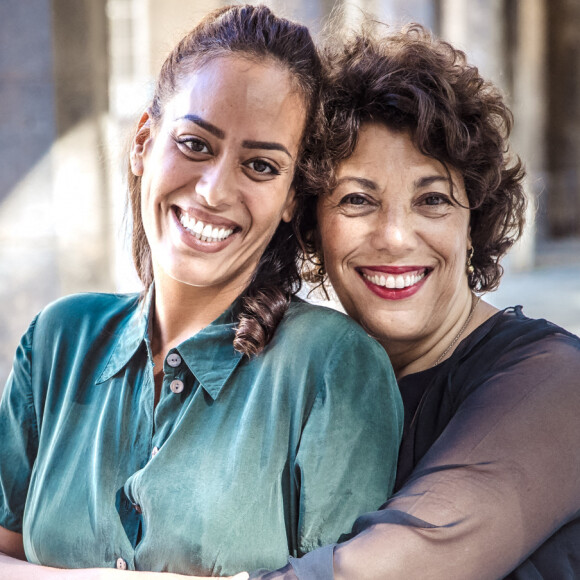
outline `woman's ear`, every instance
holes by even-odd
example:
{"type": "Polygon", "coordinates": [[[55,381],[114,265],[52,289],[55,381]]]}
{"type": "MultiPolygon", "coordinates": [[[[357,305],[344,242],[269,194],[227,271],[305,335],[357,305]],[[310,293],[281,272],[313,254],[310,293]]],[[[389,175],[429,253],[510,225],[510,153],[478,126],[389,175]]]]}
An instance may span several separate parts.
{"type": "Polygon", "coordinates": [[[145,111],[140,118],[137,129],[132,141],[130,153],[130,163],[133,174],[138,177],[143,176],[144,166],[144,153],[147,142],[151,139],[151,118],[149,112],[145,111]]]}
{"type": "Polygon", "coordinates": [[[295,210],[296,206],[296,200],[295,189],[293,185],[289,191],[284,209],[281,216],[282,221],[287,222],[287,223],[291,221],[294,215],[295,210]]]}

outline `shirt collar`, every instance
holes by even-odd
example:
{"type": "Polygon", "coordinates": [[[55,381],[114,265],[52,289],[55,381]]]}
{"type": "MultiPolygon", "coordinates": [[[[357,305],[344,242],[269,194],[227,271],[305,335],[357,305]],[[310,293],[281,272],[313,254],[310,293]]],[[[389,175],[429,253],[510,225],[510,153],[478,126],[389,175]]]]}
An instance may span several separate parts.
{"type": "Polygon", "coordinates": [[[237,313],[239,306],[239,299],[209,325],[179,345],[176,349],[185,363],[207,393],[215,400],[242,358],[243,354],[235,350],[233,344],[237,323],[237,313]]]}
{"type": "MultiPolygon", "coordinates": [[[[233,345],[240,304],[239,298],[223,313],[209,325],[170,351],[179,353],[185,363],[207,393],[215,400],[242,358],[242,354],[234,349],[233,345]]],[[[149,333],[149,323],[153,302],[154,290],[152,285],[144,298],[131,314],[123,328],[109,360],[98,379],[97,384],[107,381],[124,368],[129,362],[144,341],[146,345],[149,358],[152,361],[149,333]]]]}
{"type": "Polygon", "coordinates": [[[133,311],[129,315],[120,331],[119,337],[113,349],[110,357],[102,372],[97,380],[96,384],[100,384],[110,379],[126,366],[141,345],[144,340],[147,345],[147,349],[150,360],[151,358],[149,343],[148,328],[153,296],[153,284],[147,292],[143,300],[138,300],[133,311]]]}

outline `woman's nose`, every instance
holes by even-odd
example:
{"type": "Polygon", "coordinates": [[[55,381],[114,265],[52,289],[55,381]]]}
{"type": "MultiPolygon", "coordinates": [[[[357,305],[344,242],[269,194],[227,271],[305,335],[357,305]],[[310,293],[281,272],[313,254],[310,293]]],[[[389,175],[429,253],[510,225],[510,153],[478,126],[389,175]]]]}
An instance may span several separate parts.
{"type": "Polygon", "coordinates": [[[398,211],[387,210],[380,213],[378,216],[371,235],[371,243],[374,249],[379,250],[396,257],[402,255],[411,250],[414,246],[414,230],[411,221],[404,211],[398,211]]]}
{"type": "Polygon", "coordinates": [[[234,176],[234,169],[228,166],[227,162],[222,162],[207,166],[199,177],[196,183],[195,188],[196,193],[203,198],[204,205],[216,209],[232,205],[236,199],[237,193],[234,176]]]}

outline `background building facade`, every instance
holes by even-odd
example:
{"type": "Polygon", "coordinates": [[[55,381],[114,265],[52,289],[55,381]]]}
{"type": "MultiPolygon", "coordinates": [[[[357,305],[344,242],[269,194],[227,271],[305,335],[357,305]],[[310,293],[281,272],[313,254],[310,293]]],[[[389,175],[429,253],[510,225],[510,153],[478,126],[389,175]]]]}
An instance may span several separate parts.
{"type": "MultiPolygon", "coordinates": [[[[134,125],[152,92],[152,82],[167,51],[208,11],[226,3],[217,0],[29,0],[1,0],[0,9],[0,386],[7,377],[17,342],[32,318],[46,303],[68,293],[80,291],[125,291],[139,288],[127,251],[127,224],[124,215],[124,150],[134,125]]],[[[264,1],[278,13],[306,23],[316,35],[330,16],[354,27],[366,12],[394,26],[410,21],[420,22],[467,52],[470,61],[504,90],[516,116],[512,148],[522,156],[528,169],[527,187],[531,200],[527,234],[506,260],[507,275],[557,262],[580,264],[580,23],[580,0],[292,0],[264,1]]],[[[580,283],[577,279],[578,294],[568,294],[569,306],[580,320],[580,283]]],[[[546,287],[537,287],[558,302],[558,289],[546,279],[546,287]]],[[[575,269],[564,282],[573,293],[575,269]]]]}

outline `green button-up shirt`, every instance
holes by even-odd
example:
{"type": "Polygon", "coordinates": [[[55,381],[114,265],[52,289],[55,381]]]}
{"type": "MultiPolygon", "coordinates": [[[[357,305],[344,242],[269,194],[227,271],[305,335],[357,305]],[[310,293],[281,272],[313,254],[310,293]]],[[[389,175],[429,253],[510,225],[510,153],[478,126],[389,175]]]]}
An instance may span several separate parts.
{"type": "Polygon", "coordinates": [[[61,299],[41,312],[22,339],[0,408],[0,526],[22,533],[29,561],[57,567],[115,567],[194,574],[229,574],[243,569],[274,568],[320,545],[333,542],[349,529],[358,515],[381,505],[392,489],[402,424],[402,409],[395,379],[383,349],[344,315],[295,299],[263,354],[250,359],[233,350],[235,304],[210,325],[169,352],[165,360],[163,385],[159,403],[154,405],[153,368],[148,329],[151,296],[143,302],[135,295],[84,294],[61,299]]]}

